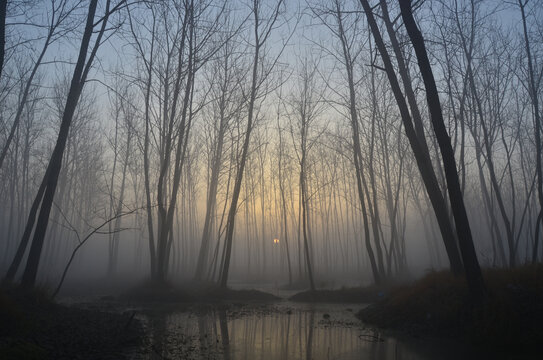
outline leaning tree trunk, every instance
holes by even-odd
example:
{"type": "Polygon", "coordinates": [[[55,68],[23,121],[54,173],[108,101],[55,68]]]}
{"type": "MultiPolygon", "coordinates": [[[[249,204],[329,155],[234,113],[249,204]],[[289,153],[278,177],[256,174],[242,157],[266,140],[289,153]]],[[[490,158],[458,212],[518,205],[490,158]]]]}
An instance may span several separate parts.
{"type": "Polygon", "coordinates": [[[412,122],[410,112],[396,76],[395,71],[381,35],[374,16],[367,0],[360,0],[363,7],[377,47],[382,58],[389,81],[400,112],[405,131],[411,147],[421,176],[438,222],[442,237],[449,259],[451,271],[455,274],[461,274],[463,271],[462,261],[459,254],[452,226],[449,217],[445,202],[428,152],[424,151],[412,122]]]}
{"type": "Polygon", "coordinates": [[[34,286],[36,278],[47,226],[61,168],[63,155],[69,131],[79,98],[81,93],[89,70],[105,30],[109,14],[109,10],[110,0],[106,3],[105,16],[102,20],[102,26],[97,38],[95,45],[87,61],[87,53],[94,26],[94,18],[98,0],[90,0],[86,24],[77,61],[66,102],[61,124],[56,144],[52,154],[44,177],[45,189],[31,247],[29,253],[26,266],[22,279],[22,284],[26,286],[34,286]]]}
{"type": "MultiPolygon", "coordinates": [[[[392,21],[390,19],[386,1],[382,0],[380,2],[383,13],[383,18],[397,62],[399,74],[404,85],[405,93],[411,111],[415,134],[421,149],[422,156],[427,157],[426,162],[431,163],[429,148],[425,137],[422,116],[416,98],[408,68],[403,56],[402,51],[394,30],[392,21]]],[[[450,221],[445,198],[441,192],[434,170],[430,169],[432,173],[427,178],[421,173],[427,189],[432,188],[432,191],[428,190],[428,194],[436,216],[442,237],[450,263],[450,268],[453,273],[458,275],[463,272],[463,266],[459,252],[456,243],[455,233],[452,225],[450,221]]]]}
{"type": "Polygon", "coordinates": [[[453,149],[445,126],[438,93],[435,81],[422,35],[413,17],[410,0],[400,1],[401,14],[407,31],[413,45],[421,74],[425,84],[427,100],[433,127],[440,149],[444,167],[449,197],[454,218],[467,281],[472,297],[476,300],[482,300],[485,293],[485,288],[473,241],[469,222],[459,181],[453,149]]]}

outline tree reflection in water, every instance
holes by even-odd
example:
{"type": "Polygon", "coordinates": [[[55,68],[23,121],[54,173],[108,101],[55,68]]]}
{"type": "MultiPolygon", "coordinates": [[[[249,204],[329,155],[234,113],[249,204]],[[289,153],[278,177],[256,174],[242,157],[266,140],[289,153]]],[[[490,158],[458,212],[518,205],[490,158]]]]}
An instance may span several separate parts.
{"type": "Polygon", "coordinates": [[[206,359],[241,360],[312,359],[382,359],[386,360],[407,359],[425,359],[392,337],[381,338],[378,332],[366,328],[353,316],[352,312],[338,306],[317,308],[298,306],[244,306],[233,307],[210,307],[201,306],[189,311],[153,314],[145,315],[148,334],[146,350],[139,353],[135,358],[156,359],[206,359]]]}

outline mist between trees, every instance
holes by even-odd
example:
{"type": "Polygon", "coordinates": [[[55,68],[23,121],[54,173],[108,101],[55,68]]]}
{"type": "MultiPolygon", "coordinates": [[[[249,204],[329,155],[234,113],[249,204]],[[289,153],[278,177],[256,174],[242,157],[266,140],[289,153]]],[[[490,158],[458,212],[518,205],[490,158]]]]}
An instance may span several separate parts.
{"type": "Polygon", "coordinates": [[[3,2],[0,96],[0,199],[1,269],[7,278],[32,286],[37,282],[57,282],[73,255],[69,277],[147,277],[158,281],[201,280],[227,285],[230,281],[293,282],[306,281],[311,286],[378,282],[431,268],[448,268],[467,279],[474,297],[485,293],[479,267],[512,267],[541,260],[541,225],[543,197],[541,162],[541,83],[543,75],[543,7],[540,1],[364,1],[213,1],[209,0],[133,1],[92,0],[12,1],[3,2]]]}

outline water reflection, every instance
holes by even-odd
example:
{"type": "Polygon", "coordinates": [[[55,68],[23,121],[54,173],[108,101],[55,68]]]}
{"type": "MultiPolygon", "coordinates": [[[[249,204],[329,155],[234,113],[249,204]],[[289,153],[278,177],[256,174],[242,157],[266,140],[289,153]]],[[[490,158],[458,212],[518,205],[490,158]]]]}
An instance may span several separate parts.
{"type": "Polygon", "coordinates": [[[156,314],[146,314],[144,318],[148,334],[146,349],[140,352],[135,358],[155,359],[219,359],[232,360],[243,359],[248,360],[301,359],[382,359],[387,360],[408,359],[424,359],[390,336],[383,338],[378,332],[364,328],[354,317],[351,311],[341,307],[333,308],[306,308],[296,305],[285,305],[277,307],[232,307],[219,309],[211,307],[198,307],[187,311],[156,314]]]}
{"type": "MultiPolygon", "coordinates": [[[[229,343],[230,345],[228,325],[226,314],[226,310],[222,309],[218,311],[221,335],[223,350],[224,355],[224,359],[229,360],[230,358],[230,348],[229,343]]],[[[216,317],[214,317],[212,322],[216,322],[216,317]]]]}

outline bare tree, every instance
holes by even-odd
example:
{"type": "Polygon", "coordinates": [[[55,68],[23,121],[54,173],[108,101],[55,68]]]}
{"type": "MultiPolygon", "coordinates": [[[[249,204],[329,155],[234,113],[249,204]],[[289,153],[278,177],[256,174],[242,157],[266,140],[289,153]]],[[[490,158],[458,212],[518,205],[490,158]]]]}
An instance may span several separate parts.
{"type": "MultiPolygon", "coordinates": [[[[355,65],[361,52],[356,43],[358,39],[357,29],[353,30],[354,35],[350,37],[345,28],[350,26],[347,22],[343,1],[335,0],[331,9],[311,10],[340,42],[340,48],[338,56],[345,70],[348,89],[348,94],[344,100],[350,122],[353,157],[359,204],[362,211],[362,216],[364,227],[364,239],[367,253],[370,261],[374,282],[380,283],[385,272],[382,249],[381,249],[379,228],[380,222],[376,197],[371,198],[364,163],[361,141],[360,117],[357,107],[357,95],[355,87],[355,65]],[[370,238],[370,217],[373,233],[374,246],[377,254],[375,255],[370,238]],[[332,15],[332,22],[326,19],[327,15],[332,15]]],[[[354,18],[352,22],[353,26],[357,26],[358,19],[354,18]]],[[[372,159],[368,161],[371,165],[372,159]]],[[[376,184],[372,180],[372,185],[376,184]]]]}
{"type": "MultiPolygon", "coordinates": [[[[110,202],[109,217],[112,218],[121,213],[124,206],[125,198],[125,192],[127,180],[127,172],[132,149],[133,127],[134,110],[132,106],[128,101],[131,97],[126,84],[123,88],[117,89],[113,99],[114,105],[115,129],[114,144],[114,158],[109,191],[110,193],[110,202]],[[120,187],[118,196],[115,196],[114,188],[115,184],[114,180],[116,174],[115,169],[117,162],[118,153],[120,153],[122,148],[124,151],[124,156],[120,165],[122,166],[120,187]],[[118,139],[122,134],[125,138],[125,143],[123,149],[118,143],[118,139]]],[[[114,221],[108,223],[109,241],[108,274],[113,275],[116,273],[118,254],[120,232],[122,217],[116,217],[114,221]]]]}
{"type": "MultiPolygon", "coordinates": [[[[285,173],[287,160],[287,155],[285,149],[285,145],[283,141],[283,130],[280,123],[281,114],[280,103],[278,103],[277,110],[277,129],[279,138],[277,159],[278,163],[278,181],[280,197],[282,221],[281,226],[282,232],[281,237],[281,241],[284,241],[287,258],[288,269],[289,285],[292,285],[292,272],[290,251],[289,244],[289,232],[287,216],[288,216],[288,207],[286,199],[286,190],[287,192],[285,181],[287,177],[285,173]]],[[[283,97],[279,93],[279,100],[283,97]]]]}
{"type": "Polygon", "coordinates": [[[297,83],[293,94],[286,100],[289,108],[290,130],[300,169],[299,176],[299,190],[301,194],[301,222],[303,238],[304,253],[311,290],[315,290],[314,271],[312,265],[313,259],[310,253],[309,223],[308,219],[310,191],[308,187],[310,167],[309,158],[312,148],[316,145],[318,136],[323,132],[319,128],[315,129],[318,118],[325,109],[324,94],[319,88],[317,80],[318,63],[308,57],[300,59],[300,66],[297,83]],[[317,130],[316,134],[310,135],[317,130]]]}
{"type": "Polygon", "coordinates": [[[212,64],[209,82],[212,86],[213,99],[212,122],[211,128],[213,135],[210,165],[211,171],[208,183],[206,210],[202,237],[195,275],[195,280],[201,280],[208,265],[208,261],[213,219],[215,212],[220,173],[223,165],[223,150],[228,128],[233,118],[240,116],[240,112],[242,103],[238,100],[239,94],[239,84],[244,73],[239,69],[240,55],[236,55],[236,48],[239,44],[230,32],[237,32],[237,28],[224,34],[223,45],[219,54],[220,58],[212,64]]]}
{"type": "Polygon", "coordinates": [[[458,239],[470,292],[475,301],[481,301],[484,296],[485,288],[471,233],[471,230],[464,203],[463,196],[460,186],[453,149],[444,123],[439,96],[422,35],[413,17],[411,5],[411,1],[400,2],[402,17],[416,54],[420,71],[423,78],[426,90],[426,95],[435,135],[439,144],[446,176],[448,193],[455,222],[458,239]]]}
{"type": "Polygon", "coordinates": [[[42,250],[45,234],[62,164],[62,159],[72,119],[85,82],[107,27],[108,20],[112,9],[110,0],[106,2],[104,15],[98,23],[100,27],[90,54],[88,51],[95,26],[95,16],[98,0],[91,0],[88,10],[86,24],[81,43],[80,51],[73,75],[56,144],[40,188],[32,206],[23,237],[22,243],[26,242],[35,223],[35,218],[38,208],[40,210],[34,231],[34,235],[22,281],[24,286],[33,286],[35,282],[42,250]]]}
{"type": "Polygon", "coordinates": [[[387,51],[375,18],[368,1],[361,0],[362,5],[377,47],[381,56],[394,96],[398,105],[406,134],[414,154],[420,174],[423,180],[439,224],[442,236],[449,258],[451,269],[456,275],[462,273],[462,262],[453,236],[452,238],[453,230],[449,220],[446,205],[441,193],[438,182],[429,154],[424,148],[419,139],[410,114],[409,109],[401,89],[393,66],[389,55],[387,51]]]}
{"type": "Polygon", "coordinates": [[[256,112],[257,100],[264,95],[262,91],[263,85],[275,64],[275,60],[270,67],[263,66],[261,57],[263,56],[263,48],[274,30],[283,5],[283,0],[278,0],[269,13],[264,17],[261,0],[253,0],[251,7],[251,11],[254,19],[254,53],[252,67],[251,82],[247,102],[247,124],[240,159],[234,184],[233,192],[227,219],[224,258],[223,265],[221,270],[219,283],[221,287],[226,287],[228,279],[236,214],[245,165],[247,160],[249,144],[251,137],[251,133],[254,127],[254,123],[256,112]]]}
{"type": "Polygon", "coordinates": [[[542,129],[541,120],[541,115],[539,107],[539,93],[540,85],[543,74],[543,69],[539,70],[535,68],[532,50],[530,44],[530,39],[528,30],[526,8],[528,4],[529,0],[518,0],[518,4],[520,9],[522,21],[524,42],[526,54],[526,59],[528,66],[528,83],[529,95],[532,103],[535,132],[534,136],[535,140],[536,156],[537,190],[537,196],[539,203],[539,211],[536,222],[535,240],[532,252],[532,263],[537,262],[538,256],[538,249],[542,223],[543,219],[543,187],[542,150],[541,133],[542,129]]]}
{"type": "MultiPolygon", "coordinates": [[[[49,24],[47,24],[47,33],[42,48],[37,57],[31,70],[20,98],[19,105],[8,136],[0,154],[0,169],[1,169],[6,155],[20,122],[26,102],[32,86],[35,77],[47,51],[50,45],[74,30],[79,24],[71,21],[71,14],[79,8],[79,3],[73,3],[67,0],[64,0],[57,3],[51,1],[50,18],[49,24]]],[[[0,42],[2,42],[0,57],[0,75],[1,73],[4,56],[5,30],[5,14],[6,0],[0,6],[0,22],[3,15],[4,19],[3,25],[0,29],[0,42]]]]}

